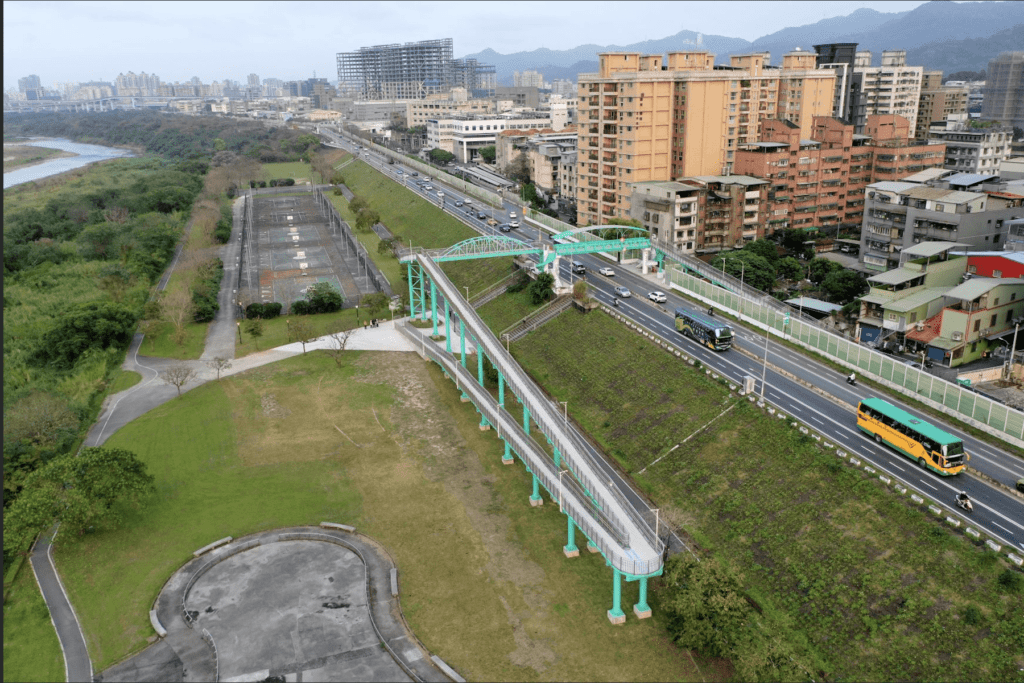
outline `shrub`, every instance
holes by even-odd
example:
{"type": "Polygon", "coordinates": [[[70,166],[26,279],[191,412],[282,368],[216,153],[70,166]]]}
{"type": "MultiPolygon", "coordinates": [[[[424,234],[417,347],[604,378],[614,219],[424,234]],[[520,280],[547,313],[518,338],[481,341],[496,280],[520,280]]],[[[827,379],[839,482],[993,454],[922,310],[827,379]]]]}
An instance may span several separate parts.
{"type": "Polygon", "coordinates": [[[261,317],[265,320],[273,319],[279,316],[283,307],[281,303],[275,302],[270,302],[263,305],[263,313],[261,317]]]}
{"type": "Polygon", "coordinates": [[[999,575],[998,580],[999,585],[1010,592],[1019,592],[1021,589],[1022,579],[1020,573],[1017,572],[1011,569],[1007,569],[999,575]]]}
{"type": "Polygon", "coordinates": [[[308,301],[304,300],[299,300],[294,302],[291,306],[291,314],[300,315],[306,315],[310,313],[310,305],[308,301]]]}
{"type": "Polygon", "coordinates": [[[248,319],[252,319],[260,317],[263,317],[264,305],[259,302],[248,304],[245,310],[247,320],[248,319]]]}
{"type": "Polygon", "coordinates": [[[963,611],[963,618],[965,623],[969,625],[976,625],[980,623],[982,616],[980,611],[975,605],[970,605],[963,611]]]}

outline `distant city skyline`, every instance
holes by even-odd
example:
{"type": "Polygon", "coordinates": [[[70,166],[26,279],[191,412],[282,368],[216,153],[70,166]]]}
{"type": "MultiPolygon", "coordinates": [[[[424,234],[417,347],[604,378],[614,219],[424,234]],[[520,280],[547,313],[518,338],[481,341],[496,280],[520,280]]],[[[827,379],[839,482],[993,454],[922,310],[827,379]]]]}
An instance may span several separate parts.
{"type": "Polygon", "coordinates": [[[492,2],[470,4],[459,2],[298,2],[285,4],[264,2],[4,2],[4,90],[17,88],[18,79],[36,73],[45,88],[59,82],[113,81],[120,72],[156,74],[164,82],[185,82],[196,76],[205,83],[230,79],[245,83],[248,75],[297,81],[315,76],[336,80],[335,54],[365,46],[452,37],[457,58],[489,48],[503,54],[545,48],[559,51],[587,43],[625,45],[689,30],[752,40],[787,27],[805,25],[865,8],[887,13],[907,12],[927,0],[857,0],[848,2],[632,2],[628,13],[612,12],[612,2],[492,2]]]}

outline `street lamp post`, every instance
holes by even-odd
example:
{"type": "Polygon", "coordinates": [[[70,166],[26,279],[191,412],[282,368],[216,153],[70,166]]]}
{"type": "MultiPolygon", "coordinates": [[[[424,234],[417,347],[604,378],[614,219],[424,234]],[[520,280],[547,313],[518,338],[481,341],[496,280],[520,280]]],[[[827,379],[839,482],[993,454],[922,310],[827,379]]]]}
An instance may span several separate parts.
{"type": "Polygon", "coordinates": [[[242,324],[240,322],[236,322],[236,326],[238,331],[239,342],[242,343],[242,337],[240,325],[242,324]]]}
{"type": "MultiPolygon", "coordinates": [[[[765,332],[766,341],[765,345],[763,363],[760,399],[762,403],[764,402],[766,374],[768,351],[769,346],[768,346],[771,328],[769,327],[765,332]]],[[[778,313],[773,310],[773,311],[773,325],[778,313]]]]}
{"type": "Polygon", "coordinates": [[[466,301],[469,302],[469,288],[468,286],[464,286],[464,288],[466,292],[466,301]]]}
{"type": "Polygon", "coordinates": [[[1015,354],[1018,330],[1021,324],[1024,323],[1024,317],[1014,319],[1015,329],[1012,344],[1010,350],[1010,354],[1008,364],[1008,379],[1012,379],[1015,360],[1015,354]]]}

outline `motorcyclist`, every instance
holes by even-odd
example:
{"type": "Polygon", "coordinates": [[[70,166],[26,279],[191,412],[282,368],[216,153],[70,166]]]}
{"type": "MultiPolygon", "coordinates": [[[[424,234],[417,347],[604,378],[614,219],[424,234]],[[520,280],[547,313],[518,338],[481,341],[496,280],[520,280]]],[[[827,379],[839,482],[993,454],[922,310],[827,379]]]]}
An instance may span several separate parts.
{"type": "Polygon", "coordinates": [[[707,311],[709,316],[713,316],[714,314],[714,309],[713,307],[709,307],[708,311],[707,311]]]}
{"type": "Polygon", "coordinates": [[[965,503],[969,501],[969,498],[965,491],[960,491],[957,496],[957,501],[961,503],[965,503]]]}
{"type": "Polygon", "coordinates": [[[851,373],[851,374],[847,379],[847,381],[851,384],[855,384],[856,380],[856,378],[855,373],[851,373]]]}
{"type": "Polygon", "coordinates": [[[613,298],[613,305],[618,308],[619,302],[618,298],[613,298]]]}

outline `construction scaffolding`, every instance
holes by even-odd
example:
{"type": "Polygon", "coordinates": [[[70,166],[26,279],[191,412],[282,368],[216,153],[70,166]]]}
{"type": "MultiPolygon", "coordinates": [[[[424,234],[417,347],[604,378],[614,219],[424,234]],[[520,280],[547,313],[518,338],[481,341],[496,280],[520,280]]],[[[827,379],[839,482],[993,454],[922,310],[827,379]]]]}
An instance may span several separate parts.
{"type": "Polygon", "coordinates": [[[398,99],[423,99],[428,95],[446,92],[450,90],[454,82],[453,65],[453,42],[450,38],[402,44],[381,45],[361,48],[357,51],[337,54],[338,76],[342,84],[358,91],[361,98],[371,100],[398,99]]]}

